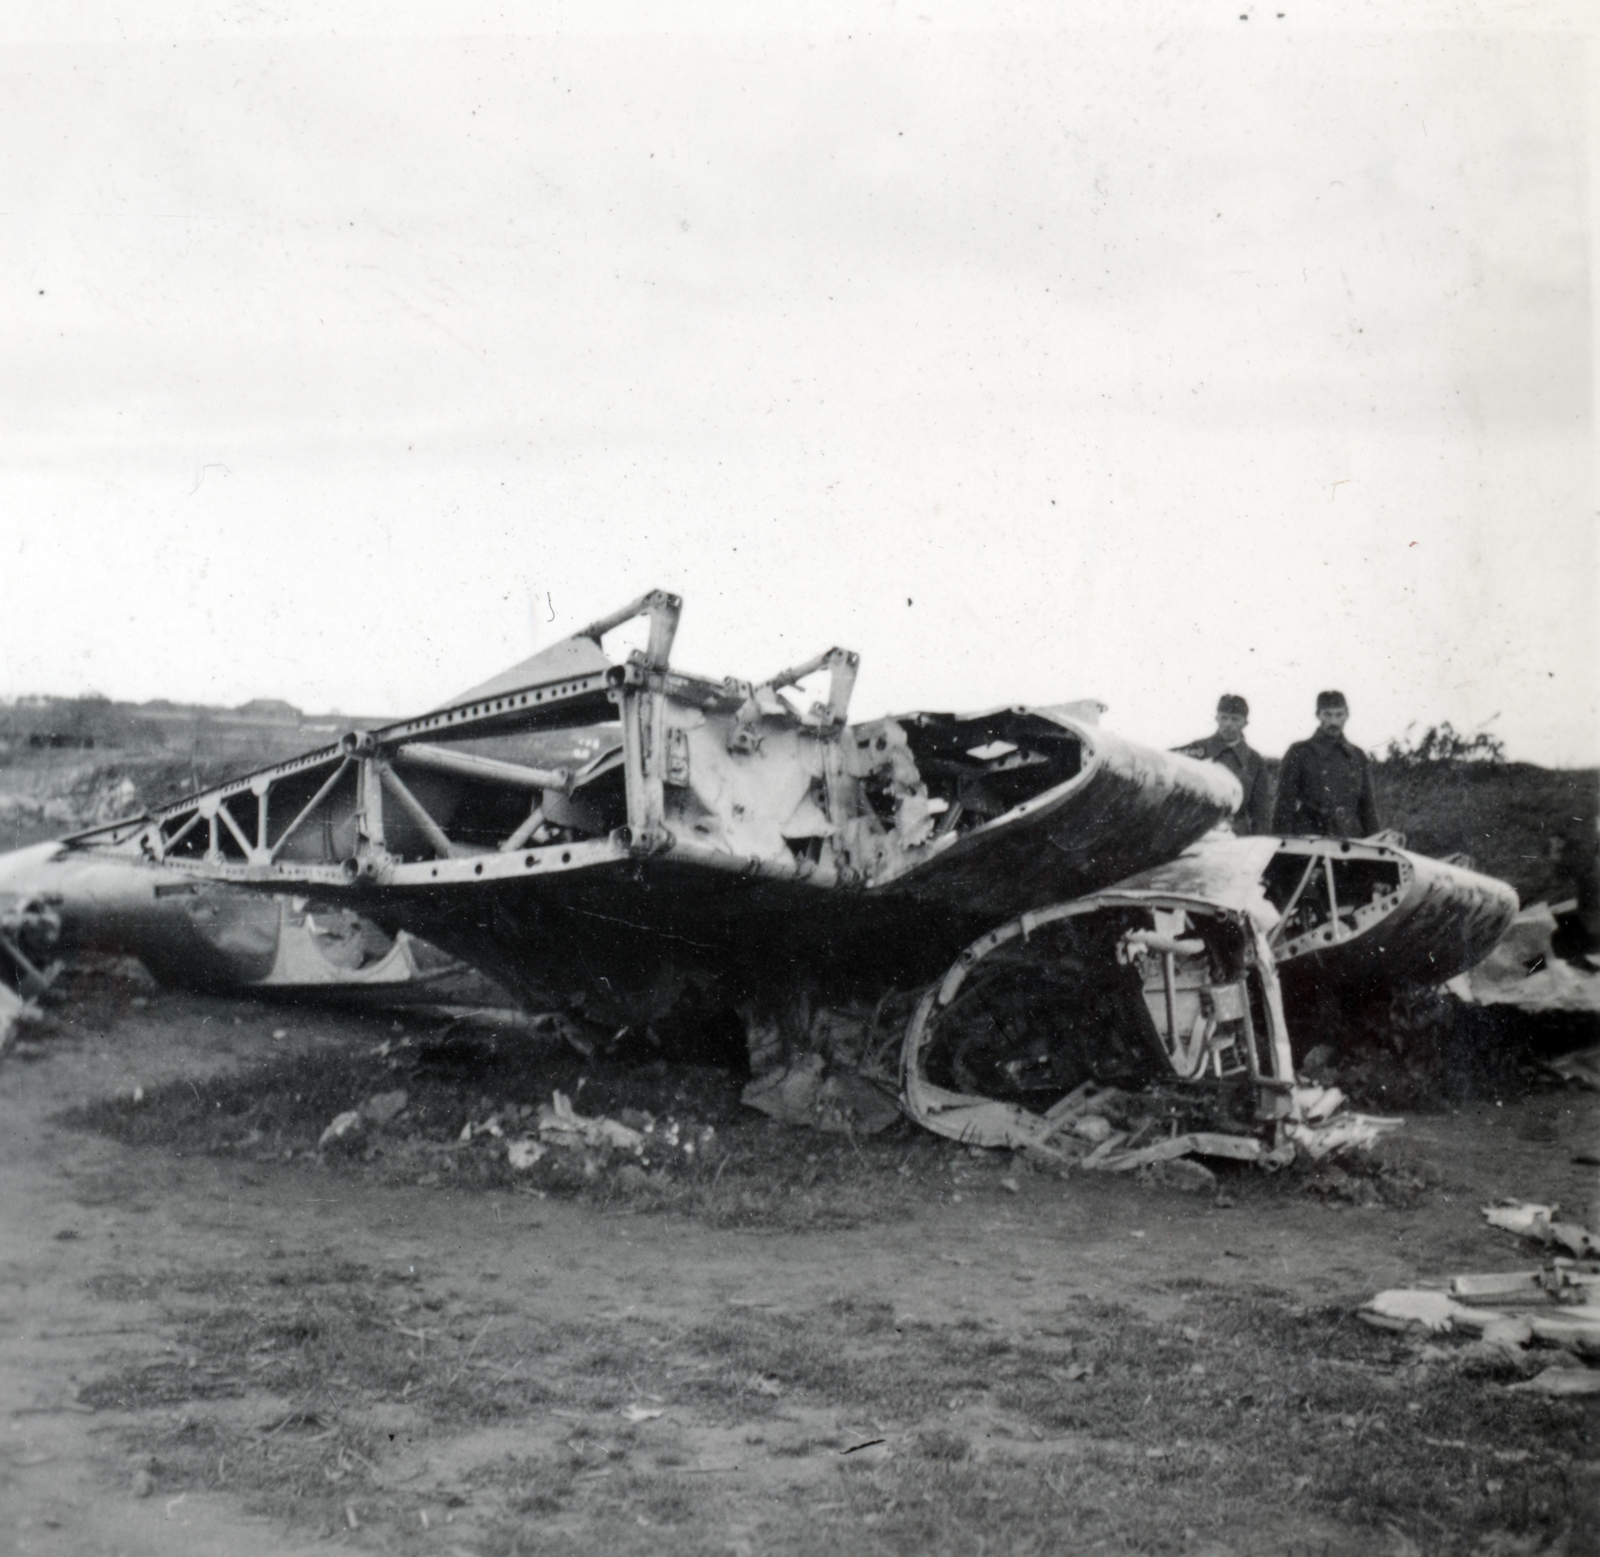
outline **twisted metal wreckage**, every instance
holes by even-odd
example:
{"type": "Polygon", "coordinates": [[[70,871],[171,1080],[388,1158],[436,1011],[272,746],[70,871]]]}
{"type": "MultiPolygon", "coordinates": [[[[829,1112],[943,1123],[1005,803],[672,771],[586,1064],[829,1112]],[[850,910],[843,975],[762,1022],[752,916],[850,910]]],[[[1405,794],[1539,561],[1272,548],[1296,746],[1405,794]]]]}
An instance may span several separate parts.
{"type": "Polygon", "coordinates": [[[173,869],[136,864],[55,841],[0,854],[0,966],[23,997],[42,995],[66,962],[97,952],[135,956],[160,983],[218,993],[254,992],[268,995],[391,1003],[411,994],[420,999],[462,966],[402,931],[392,936],[348,908],[315,906],[300,895],[244,892],[173,869]]]}
{"type": "Polygon", "coordinates": [[[1317,962],[1330,977],[1425,973],[1442,981],[1485,955],[1517,908],[1503,883],[1377,842],[1204,838],[1238,807],[1238,784],[1222,767],[1144,747],[1098,727],[1098,703],[846,721],[858,656],[836,648],[759,683],[696,677],[669,664],[681,601],[656,591],[435,711],[366,732],[68,841],[69,853],[353,908],[387,932],[415,934],[500,979],[530,1006],[654,1036],[738,1012],[758,1087],[799,1069],[891,1073],[899,1049],[899,1098],[913,1119],[947,1136],[989,1145],[1042,1145],[1058,1125],[1047,1105],[1090,1082],[1208,1079],[1248,1090],[1262,1125],[1298,1110],[1277,966],[1317,962]],[[636,616],[649,620],[648,646],[613,664],[600,641],[636,616]],[[806,683],[824,694],[805,711],[786,694],[806,683]]]}

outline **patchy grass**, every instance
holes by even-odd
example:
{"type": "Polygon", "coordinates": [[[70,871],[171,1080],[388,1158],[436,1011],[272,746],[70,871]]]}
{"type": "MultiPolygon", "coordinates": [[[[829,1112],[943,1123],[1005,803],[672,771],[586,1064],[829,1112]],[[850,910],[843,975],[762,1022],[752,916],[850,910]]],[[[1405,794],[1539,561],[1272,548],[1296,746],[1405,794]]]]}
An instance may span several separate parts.
{"type": "Polygon", "coordinates": [[[837,1230],[903,1215],[917,1169],[959,1158],[961,1150],[901,1122],[875,1138],[846,1140],[775,1125],[739,1104],[743,1079],[719,1067],[598,1062],[518,1036],[373,1036],[384,1028],[369,1021],[351,1047],[291,1055],[204,1081],[184,1080],[97,1101],[61,1116],[68,1125],[98,1131],[131,1146],[325,1166],[317,1144],[329,1121],[379,1093],[404,1090],[407,1107],[393,1123],[368,1133],[340,1171],[363,1171],[387,1182],[428,1187],[516,1189],[641,1211],[673,1211],[728,1227],[837,1230]],[[560,1089],[581,1113],[636,1121],[648,1114],[657,1127],[643,1155],[607,1149],[552,1150],[529,1169],[512,1168],[506,1142],[535,1130],[535,1111],[560,1089]],[[496,1131],[461,1140],[463,1129],[492,1122],[496,1131]]]}
{"type": "Polygon", "coordinates": [[[880,1550],[894,1552],[1077,1550],[1099,1541],[1151,1552],[1244,1530],[1281,1532],[1276,1550],[1295,1550],[1292,1526],[1320,1519],[1376,1533],[1392,1526],[1427,1552],[1465,1551],[1495,1533],[1543,1543],[1581,1516],[1568,1464],[1595,1455],[1594,1427],[1580,1404],[1512,1394],[1458,1366],[1455,1345],[1370,1330],[1341,1308],[1295,1308],[1271,1290],[1234,1293],[1187,1282],[1179,1316],[1160,1324],[1110,1304],[1069,1300],[1051,1328],[1018,1335],[968,1321],[953,1326],[898,1320],[887,1304],[847,1298],[788,1313],[726,1307],[685,1328],[620,1316],[555,1324],[525,1306],[471,1304],[382,1270],[318,1270],[306,1263],[258,1280],[189,1271],[154,1277],[175,1336],[170,1356],[116,1365],[81,1393],[83,1402],[115,1411],[161,1493],[226,1487],[259,1511],[399,1551],[423,1551],[447,1517],[474,1552],[539,1551],[562,1541],[605,1552],[721,1552],[739,1540],[760,1551],[880,1550]],[[499,1427],[514,1430],[514,1445],[442,1476],[426,1472],[454,1435],[499,1427]],[[622,1413],[642,1400],[664,1415],[629,1423],[622,1413]]]}

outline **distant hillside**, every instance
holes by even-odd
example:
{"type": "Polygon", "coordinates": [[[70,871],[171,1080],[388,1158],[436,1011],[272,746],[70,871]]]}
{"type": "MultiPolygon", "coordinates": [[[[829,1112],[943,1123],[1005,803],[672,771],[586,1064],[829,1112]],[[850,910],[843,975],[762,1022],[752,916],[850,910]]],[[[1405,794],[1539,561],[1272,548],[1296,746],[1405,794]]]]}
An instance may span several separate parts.
{"type": "Polygon", "coordinates": [[[1576,895],[1580,873],[1594,870],[1597,818],[1600,814],[1600,769],[1552,770],[1525,763],[1439,763],[1413,767],[1380,762],[1375,768],[1375,784],[1384,823],[1406,833],[1409,847],[1431,855],[1470,854],[1479,870],[1510,882],[1525,903],[1563,900],[1576,895]]]}
{"type": "MultiPolygon", "coordinates": [[[[1511,883],[1524,903],[1562,901],[1576,895],[1580,872],[1593,871],[1597,818],[1600,814],[1600,769],[1548,769],[1526,763],[1441,760],[1423,763],[1377,761],[1373,769],[1382,824],[1406,835],[1407,847],[1432,856],[1470,855],[1476,869],[1511,883]]],[[[1268,759],[1267,766],[1274,787],[1277,781],[1278,759],[1268,759]]]]}
{"type": "Polygon", "coordinates": [[[329,714],[310,717],[286,702],[258,699],[233,709],[156,700],[143,704],[121,703],[95,696],[70,699],[36,696],[0,703],[0,851],[57,837],[335,741],[344,731],[387,723],[383,718],[329,714]]]}
{"type": "Polygon", "coordinates": [[[76,698],[33,696],[0,702],[0,766],[32,750],[109,750],[128,753],[175,752],[198,757],[285,747],[285,754],[319,744],[351,728],[366,728],[386,721],[378,718],[334,714],[308,715],[285,701],[258,698],[235,708],[175,703],[161,698],[138,705],[93,695],[76,698]]]}

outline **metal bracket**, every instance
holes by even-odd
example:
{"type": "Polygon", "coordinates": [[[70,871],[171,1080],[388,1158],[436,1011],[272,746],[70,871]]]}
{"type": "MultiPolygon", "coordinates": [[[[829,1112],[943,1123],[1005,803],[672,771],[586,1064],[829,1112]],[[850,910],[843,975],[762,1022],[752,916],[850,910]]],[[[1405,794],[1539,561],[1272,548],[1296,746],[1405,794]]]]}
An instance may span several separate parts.
{"type": "Polygon", "coordinates": [[[820,669],[827,668],[830,672],[830,686],[827,703],[815,705],[811,713],[826,727],[837,729],[844,725],[859,665],[859,654],[835,646],[805,663],[780,672],[759,685],[760,689],[776,692],[786,686],[791,686],[820,669]]]}
{"type": "Polygon", "coordinates": [[[617,611],[593,623],[571,636],[589,638],[598,646],[605,635],[622,624],[640,616],[648,616],[650,620],[650,633],[643,660],[647,667],[663,671],[667,666],[682,607],[681,597],[658,590],[644,595],[617,611]]]}

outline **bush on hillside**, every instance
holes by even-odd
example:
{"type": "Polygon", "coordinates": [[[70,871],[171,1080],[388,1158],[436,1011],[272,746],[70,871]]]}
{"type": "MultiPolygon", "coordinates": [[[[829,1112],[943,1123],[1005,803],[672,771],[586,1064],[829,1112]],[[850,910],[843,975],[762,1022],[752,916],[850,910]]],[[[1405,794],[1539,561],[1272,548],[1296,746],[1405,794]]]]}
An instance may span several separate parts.
{"type": "Polygon", "coordinates": [[[1490,764],[1503,767],[1506,761],[1504,742],[1483,729],[1469,736],[1456,731],[1449,721],[1428,728],[1419,738],[1411,735],[1414,725],[1408,727],[1401,740],[1390,739],[1382,759],[1383,764],[1403,768],[1446,767],[1456,764],[1490,764]]]}

